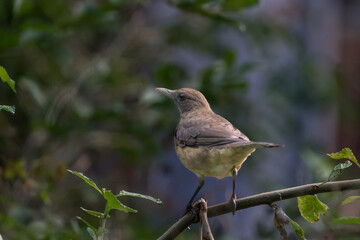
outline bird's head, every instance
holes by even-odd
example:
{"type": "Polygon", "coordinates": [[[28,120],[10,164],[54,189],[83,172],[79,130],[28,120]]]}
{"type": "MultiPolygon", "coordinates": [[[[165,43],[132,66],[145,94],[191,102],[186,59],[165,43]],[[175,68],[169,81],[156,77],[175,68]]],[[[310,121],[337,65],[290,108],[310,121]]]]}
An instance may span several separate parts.
{"type": "Polygon", "coordinates": [[[178,108],[181,114],[189,113],[189,112],[201,110],[211,110],[211,109],[206,99],[202,93],[194,89],[188,88],[183,88],[175,90],[171,90],[164,88],[156,88],[155,90],[169,97],[174,101],[178,108]]]}

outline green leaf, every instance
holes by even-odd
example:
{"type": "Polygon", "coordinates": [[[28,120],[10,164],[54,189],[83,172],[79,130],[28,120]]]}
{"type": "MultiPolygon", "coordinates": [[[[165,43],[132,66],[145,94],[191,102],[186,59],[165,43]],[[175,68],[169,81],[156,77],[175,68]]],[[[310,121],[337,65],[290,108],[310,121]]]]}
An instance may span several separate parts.
{"type": "Polygon", "coordinates": [[[336,165],[333,170],[330,174],[328,178],[328,182],[329,181],[335,177],[341,174],[343,169],[350,167],[353,164],[349,161],[344,162],[346,163],[341,163],[336,165]]]}
{"type": "Polygon", "coordinates": [[[0,68],[0,76],[1,80],[9,85],[12,90],[16,93],[15,85],[15,81],[11,80],[6,70],[1,65],[0,68]]]}
{"type": "Polygon", "coordinates": [[[351,196],[347,198],[340,204],[343,205],[344,205],[352,202],[358,199],[360,199],[360,196],[351,196]]]}
{"type": "Polygon", "coordinates": [[[76,171],[73,171],[68,169],[67,171],[68,171],[73,174],[79,177],[85,181],[88,185],[94,188],[102,195],[103,195],[103,193],[98,187],[93,180],[92,180],[81,173],[76,171]]]}
{"type": "Polygon", "coordinates": [[[137,193],[128,192],[123,190],[122,190],[115,196],[117,197],[124,196],[128,196],[137,197],[145,199],[150,200],[162,206],[163,206],[163,202],[161,200],[150,196],[137,193]]]}
{"type": "Polygon", "coordinates": [[[222,9],[225,11],[239,11],[245,8],[252,6],[256,4],[258,4],[259,0],[225,0],[222,5],[222,9]]]}
{"type": "Polygon", "coordinates": [[[108,215],[109,211],[113,209],[119,210],[125,212],[137,212],[137,210],[130,208],[122,204],[110,190],[105,190],[104,193],[104,197],[107,201],[107,208],[106,215],[108,215]]]}
{"type": "Polygon", "coordinates": [[[346,148],[345,148],[340,151],[335,153],[326,154],[330,157],[334,159],[344,159],[342,158],[348,159],[352,161],[358,166],[360,167],[360,165],[351,150],[352,149],[346,148]]]}
{"type": "Polygon", "coordinates": [[[335,224],[360,224],[360,218],[356,217],[345,217],[343,218],[336,219],[332,222],[335,224]]]}
{"type": "Polygon", "coordinates": [[[0,110],[3,110],[9,112],[13,114],[15,114],[15,106],[1,105],[0,106],[0,110]]]}
{"type": "Polygon", "coordinates": [[[319,220],[320,218],[320,214],[324,215],[327,211],[328,210],[328,206],[323,203],[318,199],[316,195],[312,196],[308,195],[304,196],[297,197],[298,201],[298,207],[302,216],[308,221],[312,223],[319,220]]]}
{"type": "Polygon", "coordinates": [[[290,223],[296,234],[299,238],[304,239],[305,239],[304,231],[303,230],[295,221],[291,220],[290,223]]]}
{"type": "Polygon", "coordinates": [[[90,235],[91,236],[93,240],[96,240],[97,238],[97,237],[94,231],[93,232],[93,228],[92,230],[89,226],[87,229],[87,230],[90,235]]]}
{"type": "Polygon", "coordinates": [[[337,171],[342,170],[351,166],[353,164],[349,161],[344,162],[346,163],[341,163],[337,165],[334,167],[334,171],[337,171]]]}
{"type": "Polygon", "coordinates": [[[97,233],[97,229],[88,222],[82,218],[78,216],[76,218],[86,224],[88,227],[89,228],[96,234],[97,233]]]}
{"type": "Polygon", "coordinates": [[[90,210],[88,210],[84,208],[80,207],[82,210],[91,215],[99,218],[104,218],[105,215],[102,213],[96,211],[90,210]]]}

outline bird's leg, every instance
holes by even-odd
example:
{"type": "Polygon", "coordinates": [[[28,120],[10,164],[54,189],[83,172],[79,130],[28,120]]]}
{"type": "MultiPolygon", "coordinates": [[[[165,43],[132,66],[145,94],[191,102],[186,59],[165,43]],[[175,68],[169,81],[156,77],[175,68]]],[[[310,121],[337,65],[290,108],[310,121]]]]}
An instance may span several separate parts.
{"type": "Polygon", "coordinates": [[[186,211],[185,214],[188,212],[189,212],[193,209],[193,205],[192,204],[196,196],[200,190],[203,186],[205,182],[205,177],[203,176],[198,176],[198,181],[199,183],[197,188],[191,198],[187,205],[186,211]]]}
{"type": "Polygon", "coordinates": [[[236,207],[236,201],[235,186],[235,180],[237,173],[237,171],[235,167],[232,169],[233,185],[233,191],[230,201],[232,205],[232,208],[233,212],[232,210],[233,215],[235,215],[236,207]]]}

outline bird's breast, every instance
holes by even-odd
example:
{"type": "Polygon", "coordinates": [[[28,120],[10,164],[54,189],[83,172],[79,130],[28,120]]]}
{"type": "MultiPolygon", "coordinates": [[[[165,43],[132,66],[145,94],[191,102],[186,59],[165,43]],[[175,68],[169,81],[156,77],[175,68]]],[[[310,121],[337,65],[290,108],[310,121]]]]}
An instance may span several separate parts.
{"type": "Polygon", "coordinates": [[[209,176],[219,178],[223,178],[227,176],[231,176],[232,169],[235,167],[237,171],[246,159],[255,149],[251,149],[227,148],[226,147],[220,148],[203,146],[195,147],[180,146],[175,143],[175,149],[178,156],[180,160],[185,167],[199,176],[209,176]]]}

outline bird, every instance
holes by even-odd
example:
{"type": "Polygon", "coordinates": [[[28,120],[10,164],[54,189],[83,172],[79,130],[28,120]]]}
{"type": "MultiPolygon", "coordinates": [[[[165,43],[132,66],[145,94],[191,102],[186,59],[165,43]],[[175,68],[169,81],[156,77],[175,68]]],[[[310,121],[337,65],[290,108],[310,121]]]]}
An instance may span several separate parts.
{"type": "Polygon", "coordinates": [[[177,107],[180,113],[180,120],[175,130],[174,139],[175,150],[179,159],[183,165],[197,176],[198,180],[198,185],[195,191],[187,205],[187,210],[185,213],[193,208],[193,202],[196,196],[205,183],[205,177],[214,177],[220,179],[231,176],[233,184],[232,193],[230,200],[232,208],[232,213],[235,214],[236,208],[235,179],[239,170],[246,159],[258,148],[272,148],[281,147],[284,145],[265,142],[253,142],[244,134],[223,117],[213,112],[207,100],[201,92],[191,88],[182,88],[174,90],[163,88],[156,88],[155,90],[165,95],[173,100],[177,107]]]}

